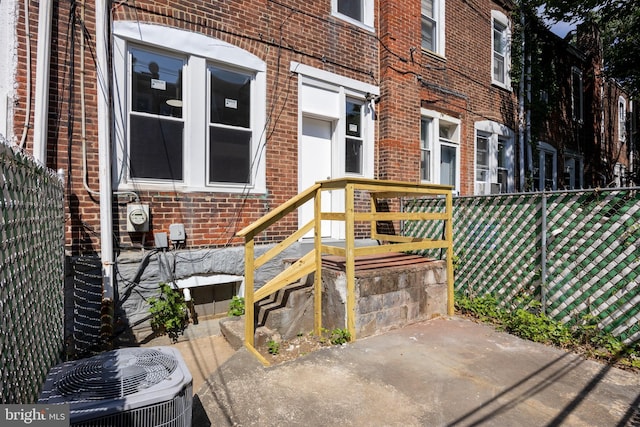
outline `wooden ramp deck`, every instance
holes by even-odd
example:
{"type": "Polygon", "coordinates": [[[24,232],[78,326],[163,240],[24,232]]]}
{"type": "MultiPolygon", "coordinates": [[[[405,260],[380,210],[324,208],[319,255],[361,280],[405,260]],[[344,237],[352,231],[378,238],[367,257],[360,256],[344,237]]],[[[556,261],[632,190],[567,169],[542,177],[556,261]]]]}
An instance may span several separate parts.
{"type": "MultiPolygon", "coordinates": [[[[390,253],[359,256],[355,258],[355,270],[356,274],[368,271],[385,268],[398,267],[406,267],[429,263],[435,260],[432,258],[427,258],[422,256],[403,253],[397,253],[394,252],[390,253]]],[[[331,255],[322,256],[322,267],[335,271],[345,271],[346,267],[346,258],[341,256],[331,255]]]]}

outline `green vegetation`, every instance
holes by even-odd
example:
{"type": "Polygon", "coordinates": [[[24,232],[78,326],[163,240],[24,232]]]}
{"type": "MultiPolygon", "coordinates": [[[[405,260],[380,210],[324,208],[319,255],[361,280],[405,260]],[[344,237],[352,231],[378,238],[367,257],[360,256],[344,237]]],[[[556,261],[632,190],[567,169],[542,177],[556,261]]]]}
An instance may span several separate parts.
{"type": "Polygon", "coordinates": [[[473,298],[457,293],[455,298],[456,308],[461,314],[472,316],[484,322],[492,323],[500,329],[512,334],[532,341],[556,346],[580,353],[587,357],[601,360],[623,367],[630,367],[640,369],[640,345],[628,346],[612,335],[598,328],[597,319],[592,316],[584,316],[572,325],[567,325],[552,319],[541,312],[541,303],[535,300],[524,301],[521,307],[514,310],[500,308],[495,297],[489,295],[473,298]]]}
{"type": "Polygon", "coordinates": [[[351,341],[351,335],[346,328],[337,328],[330,330],[322,327],[319,338],[321,343],[330,343],[333,345],[341,345],[351,341]]]}
{"type": "Polygon", "coordinates": [[[245,311],[245,301],[244,297],[233,296],[229,304],[228,316],[235,317],[244,315],[245,311]]]}
{"type": "Polygon", "coordinates": [[[351,340],[351,335],[347,329],[335,328],[337,329],[332,330],[329,336],[330,342],[335,345],[341,345],[346,343],[351,340]]]}
{"type": "Polygon", "coordinates": [[[151,315],[151,326],[157,333],[164,334],[168,334],[172,341],[177,341],[178,337],[185,329],[187,322],[187,306],[181,292],[173,289],[167,283],[160,283],[160,289],[161,295],[157,298],[153,297],[148,300],[150,306],[149,311],[151,315]]]}
{"type": "Polygon", "coordinates": [[[279,353],[280,347],[280,343],[276,341],[272,340],[269,340],[267,344],[268,352],[273,355],[277,355],[279,353]]]}

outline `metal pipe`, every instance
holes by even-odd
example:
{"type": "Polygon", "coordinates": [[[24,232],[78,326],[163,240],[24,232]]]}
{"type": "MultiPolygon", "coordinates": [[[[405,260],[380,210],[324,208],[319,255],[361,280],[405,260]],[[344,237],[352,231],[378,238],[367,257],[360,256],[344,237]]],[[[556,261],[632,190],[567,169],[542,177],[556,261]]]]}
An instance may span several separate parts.
{"type": "Polygon", "coordinates": [[[48,120],[49,98],[50,61],[51,43],[51,26],[53,11],[53,4],[51,0],[41,0],[39,5],[38,36],[38,40],[36,58],[36,69],[35,98],[36,106],[34,114],[33,157],[41,163],[46,166],[47,154],[48,120]]]}
{"type": "Polygon", "coordinates": [[[108,51],[110,30],[109,25],[109,0],[96,0],[95,12],[96,26],[96,52],[97,96],[98,135],[99,157],[100,224],[100,237],[101,257],[103,273],[103,300],[113,301],[114,295],[113,275],[114,255],[113,251],[112,208],[111,163],[109,100],[110,89],[108,63],[108,51]]]}

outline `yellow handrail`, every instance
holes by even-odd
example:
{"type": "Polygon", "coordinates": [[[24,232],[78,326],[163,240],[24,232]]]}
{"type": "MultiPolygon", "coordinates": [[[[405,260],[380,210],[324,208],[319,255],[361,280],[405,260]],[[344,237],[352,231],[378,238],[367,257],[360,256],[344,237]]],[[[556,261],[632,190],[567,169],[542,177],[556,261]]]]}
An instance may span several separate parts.
{"type": "Polygon", "coordinates": [[[314,291],[314,332],[319,335],[322,327],[321,312],[321,276],[322,254],[344,255],[347,283],[347,329],[354,340],[356,336],[355,319],[355,257],[363,255],[441,248],[447,248],[447,310],[449,315],[453,314],[453,244],[452,221],[452,186],[412,183],[348,177],[318,182],[312,186],[237,233],[239,237],[245,238],[245,346],[264,363],[269,364],[254,347],[255,321],[253,304],[310,273],[315,272],[314,291]],[[314,203],[314,219],[259,257],[255,259],[255,237],[284,217],[313,199],[314,203]],[[254,291],[255,270],[280,254],[291,245],[299,240],[312,230],[314,235],[314,249],[268,282],[259,291],[254,291]],[[376,229],[376,221],[400,221],[404,220],[445,221],[445,235],[443,240],[426,239],[379,233],[376,229]],[[445,213],[400,212],[377,212],[375,200],[399,197],[420,197],[437,196],[446,198],[445,213]],[[345,247],[323,244],[319,233],[322,220],[345,221],[345,247]],[[322,191],[345,190],[344,212],[322,212],[321,207],[322,191]],[[374,246],[355,246],[355,222],[369,222],[371,238],[391,242],[374,246]],[[370,212],[356,212],[355,192],[369,192],[370,199],[370,212]]]}

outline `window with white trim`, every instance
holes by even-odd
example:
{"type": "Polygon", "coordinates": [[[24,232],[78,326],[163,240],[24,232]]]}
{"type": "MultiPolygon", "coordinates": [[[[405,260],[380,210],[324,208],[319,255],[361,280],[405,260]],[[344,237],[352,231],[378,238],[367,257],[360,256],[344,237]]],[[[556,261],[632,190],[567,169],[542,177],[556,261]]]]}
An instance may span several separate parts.
{"type": "Polygon", "coordinates": [[[266,67],[263,61],[242,49],[202,35],[171,28],[117,21],[114,25],[114,61],[116,97],[116,185],[122,189],[147,189],[193,191],[264,192],[266,176],[260,146],[264,143],[262,130],[265,122],[266,90],[266,67]]]}
{"type": "Polygon", "coordinates": [[[352,99],[347,99],[345,113],[345,122],[346,126],[345,133],[345,173],[363,175],[363,127],[363,112],[364,114],[363,102],[352,99]]]}
{"type": "Polygon", "coordinates": [[[551,190],[557,190],[557,151],[554,147],[547,143],[539,142],[537,152],[533,156],[533,185],[534,191],[551,190]]]}
{"type": "Polygon", "coordinates": [[[584,111],[583,102],[583,94],[582,71],[576,67],[572,67],[571,81],[572,93],[571,103],[572,111],[572,116],[573,120],[582,123],[583,121],[583,109],[584,111]]]}
{"type": "Polygon", "coordinates": [[[444,39],[444,25],[445,13],[444,15],[445,4],[445,0],[421,0],[421,48],[433,52],[444,57],[444,50],[445,46],[444,39]]]}
{"type": "Polygon", "coordinates": [[[431,168],[432,170],[431,161],[431,148],[432,144],[430,140],[432,133],[433,119],[424,117],[421,120],[421,144],[420,149],[421,153],[420,168],[420,176],[422,181],[428,182],[432,182],[431,168]]]}
{"type": "Polygon", "coordinates": [[[564,158],[564,181],[565,189],[571,190],[583,188],[583,157],[578,154],[567,153],[564,158]]]}
{"type": "Polygon", "coordinates": [[[618,104],[618,141],[622,142],[626,141],[626,101],[624,97],[619,97],[618,104]]]}
{"type": "Polygon", "coordinates": [[[476,136],[475,141],[475,194],[479,195],[514,192],[514,132],[505,126],[493,121],[482,121],[475,123],[476,136]]]}
{"type": "Polygon", "coordinates": [[[370,31],[374,31],[374,0],[332,0],[332,13],[336,16],[342,19],[364,27],[370,31]]]}
{"type": "Polygon", "coordinates": [[[460,192],[460,120],[434,111],[423,109],[421,123],[421,181],[453,186],[456,193],[460,192]]]}
{"type": "Polygon", "coordinates": [[[510,55],[511,45],[511,39],[510,22],[506,15],[496,10],[492,10],[492,83],[510,90],[510,79],[511,59],[510,55]]]}

